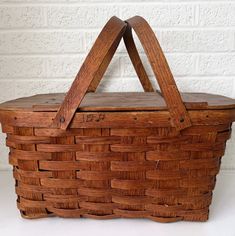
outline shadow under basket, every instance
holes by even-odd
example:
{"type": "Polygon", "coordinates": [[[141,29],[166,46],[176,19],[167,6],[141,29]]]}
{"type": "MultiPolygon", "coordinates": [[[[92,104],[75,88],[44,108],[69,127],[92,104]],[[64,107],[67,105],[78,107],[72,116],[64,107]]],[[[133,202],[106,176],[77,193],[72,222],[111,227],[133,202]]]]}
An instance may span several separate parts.
{"type": "Polygon", "coordinates": [[[111,18],[103,29],[80,70],[68,94],[51,94],[37,95],[6,102],[0,105],[0,120],[3,132],[7,134],[6,145],[10,148],[9,159],[16,182],[17,205],[24,218],[37,218],[50,216],[71,217],[86,217],[99,219],[124,218],[146,218],[160,222],[172,222],[181,220],[192,221],[207,221],[217,174],[220,168],[221,158],[224,154],[226,142],[230,137],[232,123],[235,119],[235,100],[217,95],[197,93],[179,93],[161,49],[150,27],[143,18],[136,16],[124,22],[115,17],[111,18]],[[124,41],[145,93],[99,93],[95,91],[122,37],[124,41]],[[158,81],[162,94],[154,92],[137,52],[131,33],[133,27],[142,44],[158,81]]]}

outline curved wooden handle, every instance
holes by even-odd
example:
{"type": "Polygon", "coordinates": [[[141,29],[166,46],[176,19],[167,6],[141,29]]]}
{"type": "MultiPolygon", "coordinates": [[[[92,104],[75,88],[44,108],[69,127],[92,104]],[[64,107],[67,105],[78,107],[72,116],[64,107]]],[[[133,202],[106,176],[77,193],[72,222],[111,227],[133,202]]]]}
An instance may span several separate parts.
{"type": "MultiPolygon", "coordinates": [[[[171,116],[172,120],[172,124],[177,130],[181,130],[187,127],[191,126],[191,121],[176,84],[168,64],[162,50],[156,37],[154,33],[149,25],[143,17],[136,16],[131,18],[126,21],[128,25],[126,30],[132,30],[129,28],[133,28],[137,35],[144,49],[152,68],[161,90],[171,116]]],[[[135,57],[138,52],[135,49],[135,57]]]]}
{"type": "Polygon", "coordinates": [[[132,30],[129,24],[128,24],[126,28],[126,30],[123,36],[124,42],[128,53],[137,75],[145,92],[153,92],[155,91],[149,79],[141,60],[136,47],[134,41],[132,33],[132,30]]]}
{"type": "Polygon", "coordinates": [[[100,77],[107,67],[125,31],[126,23],[116,17],[112,17],[107,23],[102,30],[89,53],[79,71],[59,110],[58,111],[54,120],[53,119],[52,127],[66,129],[70,123],[75,113],[83,98],[88,90],[92,91],[93,88],[90,86],[93,80],[98,81],[100,77]],[[99,75],[98,71],[103,71],[99,75]]]}
{"type": "MultiPolygon", "coordinates": [[[[132,63],[137,74],[141,84],[145,92],[154,92],[155,90],[152,85],[150,80],[149,79],[144,67],[140,58],[133,39],[131,27],[126,27],[125,33],[124,33],[123,37],[126,48],[129,55],[132,63]]],[[[106,57],[103,61],[95,76],[88,90],[88,92],[95,92],[107,68],[115,52],[118,45],[114,45],[114,47],[110,49],[110,53],[108,53],[106,57]]]]}
{"type": "Polygon", "coordinates": [[[132,36],[131,29],[132,27],[134,29],[142,44],[147,55],[164,97],[172,119],[172,125],[179,130],[191,126],[191,122],[178,90],[171,72],[160,46],[152,30],[146,21],[142,17],[136,16],[126,21],[125,23],[116,17],[112,17],[107,23],[101,32],[79,71],[73,83],[53,121],[52,127],[66,129],[70,123],[77,109],[85,95],[89,91],[95,91],[116,50],[123,35],[126,46],[131,59],[142,85],[143,85],[145,91],[154,91],[153,88],[141,61],[132,36]]]}

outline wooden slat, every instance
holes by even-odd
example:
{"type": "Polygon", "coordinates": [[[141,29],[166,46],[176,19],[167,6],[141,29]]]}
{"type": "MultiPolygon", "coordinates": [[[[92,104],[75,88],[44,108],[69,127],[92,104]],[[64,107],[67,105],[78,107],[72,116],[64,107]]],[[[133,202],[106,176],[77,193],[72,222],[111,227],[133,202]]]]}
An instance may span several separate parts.
{"type": "MultiPolygon", "coordinates": [[[[101,128],[124,128],[163,127],[172,127],[170,119],[169,112],[165,111],[153,112],[149,112],[144,112],[86,112],[76,113],[76,114],[69,128],[97,128],[98,125],[101,128]]],[[[0,122],[5,124],[12,125],[22,127],[39,127],[37,128],[45,127],[45,128],[50,126],[51,122],[55,115],[55,112],[32,112],[10,111],[0,111],[0,122]]],[[[193,125],[223,125],[231,123],[235,120],[235,109],[228,109],[226,110],[216,110],[194,111],[189,111],[189,114],[192,121],[193,125]]]]}
{"type": "Polygon", "coordinates": [[[83,133],[83,129],[67,129],[66,131],[61,129],[45,128],[37,128],[37,126],[34,130],[35,134],[35,136],[42,136],[57,137],[61,137],[61,136],[65,137],[69,136],[82,135],[83,133]]]}
{"type": "Polygon", "coordinates": [[[124,190],[141,189],[145,189],[150,188],[154,185],[153,181],[149,181],[147,180],[143,181],[139,180],[127,180],[117,179],[113,179],[112,181],[111,179],[111,184],[112,188],[115,188],[124,190]]]}
{"type": "Polygon", "coordinates": [[[112,161],[111,164],[111,170],[114,171],[144,171],[148,170],[156,168],[155,167],[154,162],[148,161],[112,161]]]}
{"type": "Polygon", "coordinates": [[[48,178],[52,177],[52,172],[48,171],[27,171],[19,169],[17,169],[16,168],[15,173],[24,177],[33,178],[48,178]]]}
{"type": "Polygon", "coordinates": [[[77,170],[81,168],[82,166],[82,164],[78,162],[74,161],[40,161],[39,166],[40,169],[43,170],[61,171],[70,170],[77,170]]]}
{"type": "MultiPolygon", "coordinates": [[[[129,92],[125,93],[87,93],[79,108],[79,111],[127,111],[131,110],[136,111],[140,111],[144,110],[146,111],[167,110],[167,108],[164,99],[158,93],[154,93],[148,92],[149,93],[135,92],[129,92]]],[[[13,100],[0,104],[0,110],[9,110],[16,111],[14,110],[29,111],[57,111],[64,98],[65,94],[55,93],[53,94],[41,94],[29,97],[20,98],[20,99],[13,100]]],[[[181,95],[187,109],[191,110],[216,109],[230,109],[235,108],[235,99],[233,99],[219,95],[208,94],[202,93],[182,93],[181,95]],[[205,104],[206,102],[207,106],[201,104],[205,104]]]]}
{"type": "Polygon", "coordinates": [[[51,207],[47,207],[48,211],[49,211],[53,213],[58,216],[67,218],[67,217],[71,218],[75,217],[73,218],[78,218],[85,212],[84,209],[62,209],[56,208],[49,206],[51,207]]]}
{"type": "Polygon", "coordinates": [[[76,143],[79,144],[116,144],[121,142],[121,138],[117,136],[103,136],[99,137],[83,136],[76,136],[76,143]]]}
{"type": "Polygon", "coordinates": [[[152,145],[131,145],[119,144],[115,144],[110,146],[111,150],[111,151],[116,152],[144,152],[154,150],[154,146],[152,145]]]}
{"type": "Polygon", "coordinates": [[[166,151],[168,152],[162,151],[150,151],[146,153],[146,159],[150,161],[157,161],[164,160],[162,161],[170,160],[185,160],[189,159],[190,155],[190,152],[180,151],[182,152],[176,151],[177,152],[172,152],[166,151]]]}
{"type": "Polygon", "coordinates": [[[51,153],[47,153],[36,151],[28,151],[13,149],[11,149],[9,156],[16,159],[25,160],[51,160],[52,158],[52,157],[51,153]]]}
{"type": "Polygon", "coordinates": [[[190,160],[180,161],[180,168],[196,169],[207,168],[214,168],[218,167],[220,160],[219,158],[212,158],[210,159],[198,159],[190,160]]]}
{"type": "Polygon", "coordinates": [[[148,179],[163,180],[167,180],[172,179],[172,180],[176,179],[180,179],[187,176],[187,173],[182,171],[160,170],[153,170],[151,171],[147,171],[146,174],[146,178],[148,179]]]}
{"type": "Polygon", "coordinates": [[[116,208],[116,204],[114,203],[101,203],[85,202],[81,202],[79,203],[80,207],[90,210],[98,210],[96,211],[102,210],[100,211],[105,210],[111,210],[115,208],[116,208]]]}
{"type": "Polygon", "coordinates": [[[102,153],[96,152],[88,152],[82,151],[80,152],[76,152],[76,160],[91,162],[106,162],[122,160],[122,155],[121,153],[107,152],[100,152],[102,153]]]}
{"type": "Polygon", "coordinates": [[[93,180],[91,181],[100,180],[107,180],[112,179],[116,177],[116,178],[118,177],[118,173],[113,172],[109,171],[85,171],[81,170],[83,171],[78,171],[77,174],[77,178],[85,180],[93,180]]]}
{"type": "Polygon", "coordinates": [[[53,153],[60,152],[73,152],[80,151],[82,150],[82,146],[79,144],[38,144],[37,146],[37,150],[41,152],[55,152],[53,153]]]}
{"type": "Polygon", "coordinates": [[[8,140],[15,143],[16,144],[38,144],[42,143],[47,144],[45,143],[50,143],[51,141],[50,137],[46,137],[32,136],[13,135],[9,134],[8,136],[8,140]]]}
{"type": "Polygon", "coordinates": [[[77,179],[63,179],[43,178],[45,179],[41,179],[41,185],[46,187],[55,188],[68,188],[66,189],[73,188],[78,188],[83,185],[82,184],[83,182],[81,180],[77,179]]]}
{"type": "Polygon", "coordinates": [[[110,189],[106,189],[92,188],[79,187],[78,190],[78,194],[81,195],[92,197],[101,197],[112,196],[112,192],[113,192],[111,188],[110,189]]]}

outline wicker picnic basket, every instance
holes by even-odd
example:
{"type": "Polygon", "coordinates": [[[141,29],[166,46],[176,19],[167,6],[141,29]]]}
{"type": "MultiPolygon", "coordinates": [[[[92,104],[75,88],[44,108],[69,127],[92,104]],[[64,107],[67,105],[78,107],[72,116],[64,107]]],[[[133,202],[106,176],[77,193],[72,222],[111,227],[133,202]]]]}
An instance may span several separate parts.
{"type": "Polygon", "coordinates": [[[224,154],[226,142],[230,136],[232,123],[235,119],[235,100],[225,97],[211,94],[179,93],[171,72],[157,40],[149,25],[143,18],[136,16],[124,22],[115,17],[111,18],[101,32],[67,94],[57,94],[37,95],[0,104],[0,118],[3,132],[7,134],[6,144],[10,148],[9,159],[16,181],[17,205],[24,218],[36,218],[49,216],[74,217],[88,217],[100,219],[107,219],[120,217],[135,218],[147,218],[161,222],[171,222],[180,220],[197,221],[207,221],[208,214],[217,175],[219,171],[221,158],[224,154]],[[146,93],[94,93],[116,50],[122,37],[130,57],[142,85],[146,93]],[[147,55],[162,92],[155,92],[146,73],[135,46],[131,31],[133,27],[147,55]]]}

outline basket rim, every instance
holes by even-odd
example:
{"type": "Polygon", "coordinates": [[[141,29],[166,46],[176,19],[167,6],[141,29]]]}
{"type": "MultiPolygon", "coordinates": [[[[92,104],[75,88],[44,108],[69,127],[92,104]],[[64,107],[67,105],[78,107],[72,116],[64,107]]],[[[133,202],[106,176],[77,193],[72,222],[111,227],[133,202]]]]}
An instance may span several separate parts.
{"type": "MultiPolygon", "coordinates": [[[[163,98],[159,93],[153,92],[143,93],[145,92],[97,92],[95,93],[87,93],[80,106],[79,111],[89,112],[96,111],[159,111],[164,111],[168,110],[165,102],[163,98]]],[[[58,111],[59,108],[66,94],[64,93],[49,93],[47,94],[39,94],[27,97],[23,97],[5,102],[0,105],[0,111],[58,111]]],[[[181,95],[187,110],[200,110],[235,109],[235,99],[230,98],[225,96],[205,93],[181,93],[181,95]]]]}

